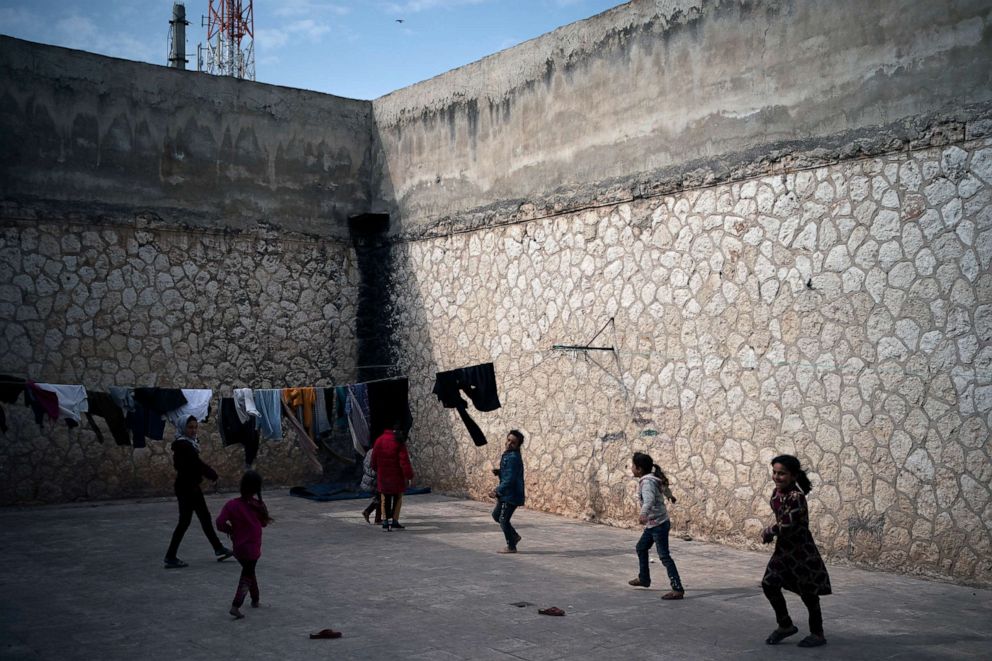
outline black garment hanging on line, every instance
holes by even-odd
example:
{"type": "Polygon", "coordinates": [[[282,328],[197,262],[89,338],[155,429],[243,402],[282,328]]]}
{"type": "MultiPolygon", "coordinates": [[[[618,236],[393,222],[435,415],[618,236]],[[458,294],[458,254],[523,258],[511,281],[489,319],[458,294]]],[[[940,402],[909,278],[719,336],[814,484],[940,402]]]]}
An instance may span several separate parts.
{"type": "Polygon", "coordinates": [[[412,416],[409,405],[408,392],[408,380],[404,378],[375,381],[367,383],[370,414],[370,438],[373,442],[382,434],[384,430],[398,423],[402,432],[408,432],[412,426],[412,416]]]}
{"type": "Polygon", "coordinates": [[[128,412],[125,418],[127,426],[132,434],[134,448],[146,448],[146,437],[155,440],[163,440],[166,423],[161,414],[146,408],[135,400],[135,407],[133,411],[128,412]]]}
{"type": "Polygon", "coordinates": [[[95,433],[99,442],[103,443],[103,435],[95,423],[94,416],[104,418],[116,444],[120,446],[126,446],[131,444],[125,414],[108,393],[97,391],[87,391],[88,410],[85,414],[90,426],[95,433]]]}
{"type": "Polygon", "coordinates": [[[487,441],[480,427],[467,413],[468,404],[461,395],[462,391],[468,395],[477,410],[485,412],[496,410],[501,407],[498,396],[493,363],[483,364],[437,373],[433,392],[445,408],[456,408],[473,441],[476,446],[486,445],[487,441]]]}
{"type": "Polygon", "coordinates": [[[233,398],[221,398],[219,418],[219,426],[222,442],[224,446],[239,444],[243,445],[245,456],[245,464],[251,466],[256,458],[259,447],[260,430],[257,428],[255,416],[249,416],[248,422],[242,422],[238,415],[233,398]]]}
{"type": "Polygon", "coordinates": [[[134,389],[134,401],[154,413],[163,414],[176,410],[187,403],[187,399],[180,389],[172,388],[143,387],[134,389]]]}

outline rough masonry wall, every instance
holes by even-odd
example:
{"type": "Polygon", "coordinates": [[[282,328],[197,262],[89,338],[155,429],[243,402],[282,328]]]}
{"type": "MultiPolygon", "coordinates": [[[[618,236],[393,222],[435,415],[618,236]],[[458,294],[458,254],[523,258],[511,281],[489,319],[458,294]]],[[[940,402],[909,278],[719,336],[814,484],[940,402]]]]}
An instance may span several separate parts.
{"type": "Polygon", "coordinates": [[[509,215],[526,216],[531,208],[559,211],[637,194],[652,194],[761,174],[768,163],[784,157],[810,165],[884,152],[919,139],[928,125],[972,119],[972,107],[992,100],[992,5],[986,0],[893,0],[812,2],[801,0],[637,0],[373,101],[379,147],[377,205],[392,214],[396,233],[420,235],[439,227],[478,227],[509,215]]]}
{"type": "MultiPolygon", "coordinates": [[[[371,103],[127,61],[0,37],[0,286],[0,351],[3,372],[44,382],[79,384],[99,390],[111,386],[213,387],[218,398],[235,388],[328,385],[353,379],[357,358],[354,322],[359,278],[345,220],[370,209],[371,103]]],[[[0,444],[0,504],[170,494],[174,474],[167,443],[151,441],[145,450],[97,444],[89,430],[67,431],[63,425],[38,431],[23,405],[8,411],[12,427],[0,444]]],[[[263,444],[257,466],[271,484],[293,484],[319,477],[290,441],[263,444]]],[[[241,447],[220,448],[215,419],[204,430],[204,457],[221,471],[224,487],[235,488],[244,463],[241,447]]]]}
{"type": "MultiPolygon", "coordinates": [[[[185,232],[159,227],[136,229],[37,222],[0,225],[0,307],[3,372],[44,382],[78,384],[101,391],[112,385],[214,388],[213,417],[200,428],[204,459],[219,471],[223,488],[236,488],[245,461],[241,445],[222,448],[216,427],[219,396],[229,396],[234,387],[285,387],[293,385],[330,385],[351,375],[355,364],[354,314],[358,277],[351,248],[341,243],[274,233],[185,232]]],[[[100,445],[86,423],[70,432],[63,422],[39,430],[23,402],[4,406],[11,427],[0,443],[0,504],[40,502],[169,494],[174,477],[168,445],[175,433],[168,423],[165,442],[149,440],[146,450],[116,446],[99,418],[106,442],[100,445]]],[[[290,485],[319,478],[289,436],[282,442],[263,441],[256,466],[270,484],[290,485]]]]}
{"type": "Polygon", "coordinates": [[[523,449],[530,507],[627,526],[635,524],[630,454],[646,450],[665,468],[679,501],[671,510],[676,531],[744,546],[758,546],[759,531],[770,521],[770,458],[781,452],[798,454],[815,484],[810,500],[813,535],[829,558],[986,584],[992,583],[992,470],[989,428],[992,402],[992,142],[981,124],[969,128],[972,141],[766,177],[403,244],[406,254],[396,265],[397,340],[404,347],[417,421],[412,449],[420,478],[439,488],[483,498],[490,489],[506,429],[519,426],[529,437],[523,449]],[[475,449],[453,411],[442,409],[430,393],[432,371],[494,360],[504,408],[475,415],[492,443],[475,449]],[[616,346],[617,353],[560,354],[549,350],[552,344],[584,344],[606,325],[594,344],[616,346]]]}

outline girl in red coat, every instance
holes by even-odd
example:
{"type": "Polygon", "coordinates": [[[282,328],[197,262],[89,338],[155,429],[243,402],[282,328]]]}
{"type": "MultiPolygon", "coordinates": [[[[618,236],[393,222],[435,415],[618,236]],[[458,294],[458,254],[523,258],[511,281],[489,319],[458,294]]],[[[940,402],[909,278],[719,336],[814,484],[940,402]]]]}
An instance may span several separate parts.
{"type": "Polygon", "coordinates": [[[252,607],[258,607],[260,598],[255,569],[261,551],[262,529],[272,520],[261,497],[262,478],[257,472],[250,470],[243,475],[240,485],[241,496],[227,502],[216,519],[216,526],[218,530],[231,536],[233,543],[233,554],[243,568],[230,612],[237,619],[244,617],[240,610],[246,595],[250,593],[252,607]]]}
{"type": "Polygon", "coordinates": [[[383,520],[382,526],[385,531],[405,528],[398,522],[403,492],[407,486],[411,484],[414,475],[405,444],[405,435],[398,425],[393,428],[385,430],[381,436],[377,438],[373,446],[371,465],[377,474],[378,488],[382,502],[383,520]]]}

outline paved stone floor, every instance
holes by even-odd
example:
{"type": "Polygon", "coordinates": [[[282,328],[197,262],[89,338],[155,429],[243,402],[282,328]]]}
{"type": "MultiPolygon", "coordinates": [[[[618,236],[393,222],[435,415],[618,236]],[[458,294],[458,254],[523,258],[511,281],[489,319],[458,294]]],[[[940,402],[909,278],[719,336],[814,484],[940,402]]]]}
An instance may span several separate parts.
{"type": "MultiPolygon", "coordinates": [[[[523,509],[514,517],[524,541],[517,556],[494,554],[503,542],[486,504],[434,495],[407,497],[403,512],[407,530],[385,533],[360,519],[361,500],[317,503],[272,493],[267,500],[277,521],[267,529],[258,570],[263,606],[236,622],[227,613],[240,568],[233,560],[218,564],[195,522],[179,551],[190,568],[164,571],[160,561],[176,518],[175,503],[163,500],[0,510],[0,659],[174,660],[179,659],[634,659],[857,659],[992,658],[992,591],[831,566],[835,595],[823,599],[828,646],[807,651],[794,645],[805,633],[805,612],[798,599],[787,595],[802,634],[775,648],[762,643],[775,622],[758,585],[768,555],[674,539],[672,549],[689,592],[683,602],[663,602],[664,570],[657,561],[652,566],[656,590],[635,590],[625,584],[636,573],[635,532],[585,523],[523,509]],[[339,640],[309,640],[308,633],[330,627],[345,633],[339,640]],[[554,604],[568,611],[565,617],[540,616],[536,609],[554,604]]],[[[228,495],[211,495],[207,500],[215,515],[228,495]]]]}

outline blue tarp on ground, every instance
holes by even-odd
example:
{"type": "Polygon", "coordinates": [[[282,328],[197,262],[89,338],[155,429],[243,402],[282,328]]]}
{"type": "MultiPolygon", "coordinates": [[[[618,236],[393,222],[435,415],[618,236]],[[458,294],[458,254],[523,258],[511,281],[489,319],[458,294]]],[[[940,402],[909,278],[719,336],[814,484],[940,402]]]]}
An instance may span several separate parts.
{"type": "MultiPolygon", "coordinates": [[[[344,483],[321,483],[294,487],[289,490],[290,495],[320,502],[340,500],[359,499],[370,499],[373,495],[369,492],[356,490],[354,484],[344,483]]],[[[431,489],[427,487],[412,487],[405,490],[404,495],[413,495],[430,493],[431,489]]]]}

